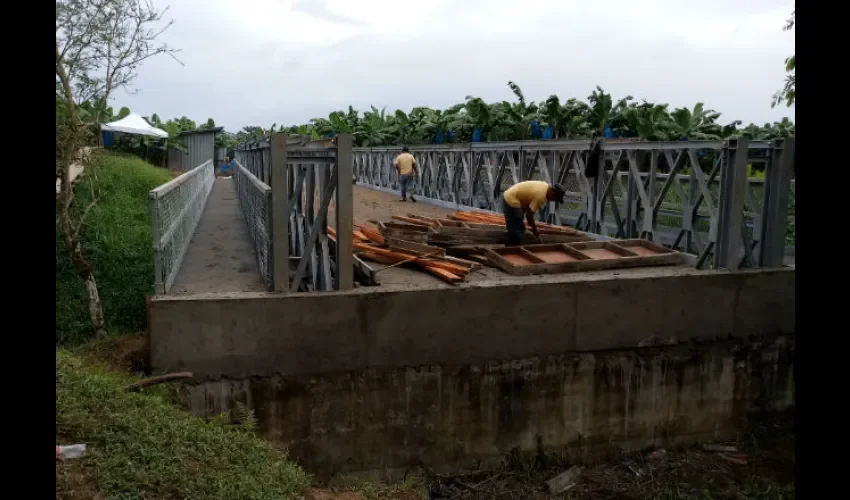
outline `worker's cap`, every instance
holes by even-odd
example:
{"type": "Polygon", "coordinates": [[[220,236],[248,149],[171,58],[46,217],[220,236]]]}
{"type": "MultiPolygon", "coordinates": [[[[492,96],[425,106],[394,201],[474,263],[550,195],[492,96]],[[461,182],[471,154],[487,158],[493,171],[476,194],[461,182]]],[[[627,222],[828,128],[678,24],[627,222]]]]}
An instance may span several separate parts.
{"type": "Polygon", "coordinates": [[[555,201],[559,203],[563,203],[565,194],[566,192],[563,186],[559,184],[553,184],[552,187],[554,195],[555,201]]]}

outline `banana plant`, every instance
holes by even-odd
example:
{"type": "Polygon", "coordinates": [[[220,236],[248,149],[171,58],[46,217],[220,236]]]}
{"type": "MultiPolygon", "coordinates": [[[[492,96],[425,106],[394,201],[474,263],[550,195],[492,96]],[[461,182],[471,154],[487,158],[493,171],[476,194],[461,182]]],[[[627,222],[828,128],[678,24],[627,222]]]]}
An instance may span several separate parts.
{"type": "Polygon", "coordinates": [[[590,112],[587,118],[591,129],[594,135],[601,136],[613,115],[620,113],[625,109],[633,98],[631,95],[619,100],[615,105],[611,95],[607,93],[599,86],[587,97],[590,104],[590,112]]]}
{"type": "Polygon", "coordinates": [[[637,137],[643,140],[652,140],[661,141],[670,139],[673,128],[672,120],[667,110],[668,104],[658,104],[650,103],[644,100],[642,104],[628,107],[624,113],[626,125],[626,129],[622,135],[637,137]]]}
{"type": "Polygon", "coordinates": [[[674,133],[677,134],[679,139],[707,140],[720,139],[722,132],[722,127],[715,122],[719,118],[720,113],[710,110],[704,110],[704,103],[698,102],[692,111],[687,108],[678,108],[671,113],[671,118],[673,119],[674,133]]]}
{"type": "Polygon", "coordinates": [[[385,144],[390,135],[387,133],[386,108],[379,110],[372,105],[371,110],[364,112],[363,118],[358,121],[356,129],[354,131],[354,140],[357,145],[367,147],[385,144]]]}
{"type": "Polygon", "coordinates": [[[517,98],[517,102],[511,103],[506,101],[502,103],[502,115],[505,122],[505,129],[506,140],[527,139],[531,137],[531,127],[532,121],[538,118],[539,107],[534,101],[527,103],[524,95],[520,87],[512,81],[508,81],[508,85],[517,98]]]}

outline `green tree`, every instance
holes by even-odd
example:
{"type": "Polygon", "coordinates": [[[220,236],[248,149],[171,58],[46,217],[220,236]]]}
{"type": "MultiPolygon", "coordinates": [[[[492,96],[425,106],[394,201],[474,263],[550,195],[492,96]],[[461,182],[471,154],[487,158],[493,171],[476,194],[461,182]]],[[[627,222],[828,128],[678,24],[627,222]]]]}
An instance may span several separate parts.
{"type": "Polygon", "coordinates": [[[135,78],[137,68],[148,58],[163,54],[172,55],[176,52],[165,44],[158,43],[157,39],[171,23],[160,26],[164,16],[148,0],[57,0],[56,5],[56,171],[60,186],[57,203],[57,230],[72,261],[75,271],[84,282],[88,297],[88,308],[94,331],[99,338],[105,336],[103,307],[93,269],[83,254],[81,242],[81,229],[90,210],[97,204],[98,197],[93,191],[92,200],[86,207],[72,207],[73,193],[70,174],[72,164],[87,164],[88,155],[84,147],[100,139],[99,126],[107,108],[108,101],[114,91],[131,85],[135,78]],[[87,110],[82,103],[91,103],[87,110]]]}
{"type": "Polygon", "coordinates": [[[712,110],[704,110],[704,103],[698,102],[691,111],[687,108],[678,108],[671,113],[674,134],[678,135],[677,139],[711,140],[720,138],[722,127],[715,122],[719,118],[720,114],[712,110]]]}
{"type": "MultiPolygon", "coordinates": [[[[784,101],[787,107],[792,106],[795,102],[795,54],[793,54],[785,60],[785,70],[787,74],[785,78],[785,82],[783,88],[774,94],[772,104],[773,108],[784,101]]],[[[791,17],[787,21],[783,29],[785,31],[791,31],[795,26],[795,11],[792,11],[791,17]]]]}
{"type": "MultiPolygon", "coordinates": [[[[291,135],[311,135],[317,138],[343,133],[353,134],[356,146],[372,146],[433,143],[441,130],[444,142],[471,142],[475,129],[481,129],[483,141],[511,141],[529,139],[531,123],[536,120],[542,128],[552,126],[554,139],[572,139],[599,136],[608,128],[621,137],[644,140],[717,139],[747,133],[759,139],[779,133],[768,127],[752,126],[739,131],[740,119],[724,124],[719,121],[720,113],[706,108],[703,103],[670,111],[667,103],[634,102],[631,95],[617,100],[598,86],[585,101],[573,97],[564,101],[554,93],[542,102],[529,101],[517,83],[511,81],[507,83],[516,97],[515,101],[487,102],[482,98],[468,95],[464,101],[443,110],[417,106],[408,113],[400,109],[391,114],[374,106],[362,114],[349,105],[347,111],[334,111],[325,118],[314,118],[308,124],[285,127],[291,135]]],[[[793,122],[789,126],[770,125],[778,130],[793,130],[793,122]]],[[[259,127],[252,127],[253,133],[267,132],[259,127]]]]}

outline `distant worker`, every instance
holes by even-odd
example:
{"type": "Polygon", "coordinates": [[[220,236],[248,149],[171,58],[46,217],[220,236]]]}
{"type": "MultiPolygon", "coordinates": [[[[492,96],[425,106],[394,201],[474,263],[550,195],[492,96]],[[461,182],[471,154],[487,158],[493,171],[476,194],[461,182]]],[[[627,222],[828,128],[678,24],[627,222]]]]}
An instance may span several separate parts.
{"type": "Polygon", "coordinates": [[[520,244],[526,229],[523,219],[527,221],[535,237],[539,242],[539,234],[534,218],[537,211],[549,201],[554,201],[562,204],[565,192],[564,188],[557,184],[551,185],[542,181],[524,181],[514,185],[503,193],[502,206],[509,239],[509,244],[514,245],[520,244]]]}
{"type": "MultiPolygon", "coordinates": [[[[399,175],[399,182],[401,193],[401,201],[406,201],[408,189],[411,188],[416,175],[418,174],[418,167],[415,158],[409,152],[409,148],[404,146],[402,152],[395,160],[395,166],[399,175]]],[[[411,192],[410,198],[412,202],[417,202],[411,192]]]]}
{"type": "Polygon", "coordinates": [[[227,176],[228,177],[232,175],[232,166],[231,161],[229,156],[226,156],[223,164],[221,168],[220,175],[223,177],[227,176]]]}

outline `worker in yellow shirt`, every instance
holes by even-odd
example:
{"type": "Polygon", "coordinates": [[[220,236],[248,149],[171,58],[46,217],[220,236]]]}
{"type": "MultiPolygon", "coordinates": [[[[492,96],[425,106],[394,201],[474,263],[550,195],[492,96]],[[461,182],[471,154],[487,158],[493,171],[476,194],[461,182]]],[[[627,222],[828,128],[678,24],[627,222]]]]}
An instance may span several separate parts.
{"type": "MultiPolygon", "coordinates": [[[[409,147],[403,147],[402,152],[395,160],[395,166],[399,175],[399,183],[402,197],[400,201],[406,201],[408,189],[412,186],[414,178],[418,173],[418,167],[415,158],[409,152],[409,147]]],[[[410,198],[413,203],[417,201],[411,193],[410,198]]]]}
{"type": "Polygon", "coordinates": [[[539,233],[534,220],[536,212],[549,201],[554,201],[562,204],[565,192],[564,188],[557,184],[551,185],[542,181],[524,181],[514,185],[503,193],[502,207],[509,238],[509,244],[516,245],[521,243],[526,229],[523,219],[527,221],[530,229],[539,242],[539,233]]]}

